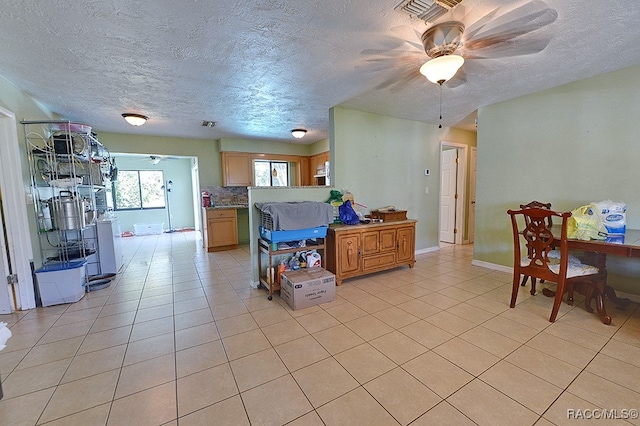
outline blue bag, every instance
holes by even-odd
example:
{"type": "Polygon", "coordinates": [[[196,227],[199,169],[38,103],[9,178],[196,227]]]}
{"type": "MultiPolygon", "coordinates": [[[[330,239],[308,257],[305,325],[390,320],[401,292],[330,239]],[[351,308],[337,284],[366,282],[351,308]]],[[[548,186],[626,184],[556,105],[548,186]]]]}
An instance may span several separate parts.
{"type": "Polygon", "coordinates": [[[349,225],[354,225],[360,223],[359,217],[353,208],[351,204],[350,200],[346,200],[339,208],[339,216],[342,223],[349,225]]]}

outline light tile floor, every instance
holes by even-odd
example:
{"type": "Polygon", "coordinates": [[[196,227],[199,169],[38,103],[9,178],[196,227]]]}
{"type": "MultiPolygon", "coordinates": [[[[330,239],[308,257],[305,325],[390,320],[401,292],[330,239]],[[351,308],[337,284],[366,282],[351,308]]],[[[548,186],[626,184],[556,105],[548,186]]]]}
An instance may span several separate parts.
{"type": "Polygon", "coordinates": [[[294,312],[277,296],[269,302],[265,290],[250,288],[250,256],[248,248],[209,254],[200,249],[196,232],[125,238],[125,267],[110,287],[86,294],[80,302],[0,316],[14,334],[0,355],[0,372],[5,397],[0,402],[0,425],[359,425],[529,425],[572,424],[614,414],[626,419],[610,420],[606,424],[640,424],[635,409],[640,408],[640,311],[635,303],[624,312],[608,306],[614,322],[606,327],[579,303],[573,307],[563,304],[558,321],[553,324],[547,322],[552,300],[540,294],[533,297],[522,287],[517,308],[509,309],[511,275],[471,265],[473,246],[450,246],[417,257],[417,265],[346,281],[338,288],[336,301],[294,312]]]}

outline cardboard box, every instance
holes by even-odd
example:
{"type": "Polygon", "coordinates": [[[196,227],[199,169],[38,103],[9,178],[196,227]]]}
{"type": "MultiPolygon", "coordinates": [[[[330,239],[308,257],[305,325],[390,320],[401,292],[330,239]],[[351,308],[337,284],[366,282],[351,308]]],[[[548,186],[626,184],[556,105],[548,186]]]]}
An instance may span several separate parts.
{"type": "Polygon", "coordinates": [[[297,310],[332,301],[335,299],[335,275],[323,268],[318,267],[314,268],[304,268],[294,271],[288,271],[282,274],[281,281],[280,295],[289,305],[293,310],[297,310]]]}

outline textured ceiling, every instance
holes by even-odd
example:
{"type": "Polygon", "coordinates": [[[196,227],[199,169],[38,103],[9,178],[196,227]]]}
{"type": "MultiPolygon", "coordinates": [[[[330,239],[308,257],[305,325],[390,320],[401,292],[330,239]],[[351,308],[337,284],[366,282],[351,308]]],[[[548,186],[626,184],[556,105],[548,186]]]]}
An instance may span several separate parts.
{"type": "MultiPolygon", "coordinates": [[[[308,143],[328,137],[329,123],[328,110],[336,105],[438,125],[440,88],[417,74],[417,68],[429,58],[417,46],[427,24],[393,9],[400,0],[235,0],[170,0],[4,0],[0,10],[0,74],[65,119],[91,124],[96,131],[214,139],[223,137],[308,143]],[[141,128],[131,127],[120,118],[123,111],[147,114],[151,119],[141,128]],[[310,131],[303,140],[293,140],[288,131],[299,126],[310,131]],[[215,128],[201,127],[202,119],[218,122],[215,128]]],[[[506,0],[468,0],[438,21],[460,19],[468,29],[492,11],[494,20],[520,5],[548,6],[558,17],[539,29],[489,49],[489,59],[467,59],[459,79],[444,84],[442,91],[442,125],[468,125],[478,107],[640,63],[640,3],[627,1],[548,0],[544,3],[506,0]],[[503,56],[535,49],[536,45],[545,49],[525,56],[503,56]]]]}

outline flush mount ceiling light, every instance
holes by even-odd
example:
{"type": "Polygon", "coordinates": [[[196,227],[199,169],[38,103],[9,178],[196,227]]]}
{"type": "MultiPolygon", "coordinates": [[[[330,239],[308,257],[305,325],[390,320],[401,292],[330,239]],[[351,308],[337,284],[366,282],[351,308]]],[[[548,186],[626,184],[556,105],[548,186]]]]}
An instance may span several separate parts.
{"type": "Polygon", "coordinates": [[[303,129],[293,129],[291,132],[292,136],[297,139],[304,137],[307,132],[307,130],[303,129]]]}
{"type": "Polygon", "coordinates": [[[420,67],[420,71],[428,80],[434,83],[442,85],[445,82],[452,78],[463,64],[465,59],[461,56],[452,54],[437,57],[430,60],[420,67]]]}
{"type": "Polygon", "coordinates": [[[128,123],[134,126],[142,126],[148,119],[148,117],[140,114],[130,113],[123,113],[122,116],[128,123]]]}

